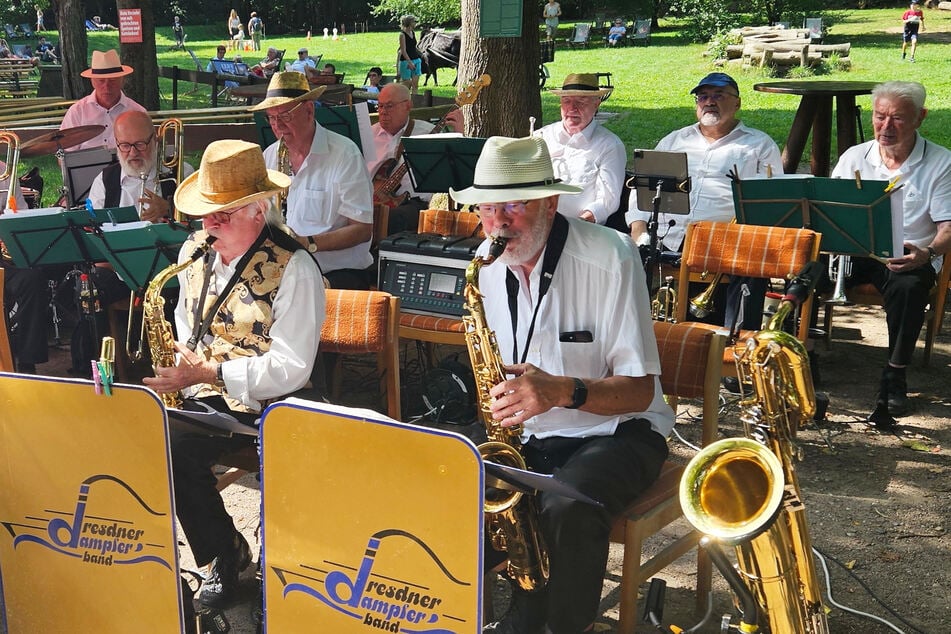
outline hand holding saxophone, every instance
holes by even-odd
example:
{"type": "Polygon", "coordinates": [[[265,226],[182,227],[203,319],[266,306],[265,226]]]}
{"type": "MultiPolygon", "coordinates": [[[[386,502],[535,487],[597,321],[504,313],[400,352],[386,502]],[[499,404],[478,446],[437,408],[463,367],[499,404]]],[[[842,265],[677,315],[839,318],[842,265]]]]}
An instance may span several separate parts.
{"type": "Polygon", "coordinates": [[[217,379],[217,363],[206,360],[201,356],[190,350],[183,344],[176,342],[176,350],[178,354],[178,363],[174,366],[154,368],[156,377],[143,377],[144,384],[158,393],[176,392],[186,387],[203,383],[214,384],[217,379]]]}
{"type": "Polygon", "coordinates": [[[570,399],[573,388],[573,382],[571,378],[552,375],[531,364],[520,364],[503,366],[506,373],[516,376],[496,385],[489,391],[494,400],[491,405],[492,416],[504,427],[509,427],[523,423],[531,417],[546,412],[556,406],[565,406],[566,396],[570,399]]]}

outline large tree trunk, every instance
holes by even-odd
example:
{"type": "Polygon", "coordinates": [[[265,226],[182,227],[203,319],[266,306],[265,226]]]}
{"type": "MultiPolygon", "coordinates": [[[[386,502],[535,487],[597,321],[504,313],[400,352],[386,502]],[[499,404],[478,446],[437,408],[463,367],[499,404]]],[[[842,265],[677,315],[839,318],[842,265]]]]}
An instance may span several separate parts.
{"type": "Polygon", "coordinates": [[[120,56],[123,64],[131,66],[135,72],[127,77],[124,87],[125,93],[148,110],[159,110],[161,106],[159,102],[157,62],[155,38],[155,26],[151,0],[117,0],[118,9],[131,8],[141,8],[143,41],[139,43],[128,43],[120,44],[120,56]]]}
{"type": "Polygon", "coordinates": [[[90,93],[90,83],[81,77],[80,73],[88,67],[87,47],[87,38],[84,21],[85,11],[81,0],[59,0],[55,6],[59,31],[62,66],[62,96],[67,99],[78,99],[90,93]]]}
{"type": "Polygon", "coordinates": [[[538,14],[536,2],[523,2],[522,36],[517,38],[479,38],[480,13],[478,0],[462,0],[462,51],[459,68],[459,86],[465,85],[485,72],[491,76],[491,84],[480,95],[466,116],[466,135],[486,137],[497,135],[515,137],[528,136],[530,125],[529,116],[536,117],[536,129],[541,126],[541,102],[539,92],[539,68],[540,64],[538,14]]]}

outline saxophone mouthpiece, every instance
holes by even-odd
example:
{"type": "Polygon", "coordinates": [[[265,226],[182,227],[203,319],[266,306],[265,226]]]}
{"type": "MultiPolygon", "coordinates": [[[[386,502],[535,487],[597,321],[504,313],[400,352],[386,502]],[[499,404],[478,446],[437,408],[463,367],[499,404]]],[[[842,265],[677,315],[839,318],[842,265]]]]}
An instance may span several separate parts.
{"type": "Polygon", "coordinates": [[[491,261],[493,261],[499,257],[504,251],[507,245],[509,238],[500,236],[491,237],[491,242],[488,255],[491,261]]]}

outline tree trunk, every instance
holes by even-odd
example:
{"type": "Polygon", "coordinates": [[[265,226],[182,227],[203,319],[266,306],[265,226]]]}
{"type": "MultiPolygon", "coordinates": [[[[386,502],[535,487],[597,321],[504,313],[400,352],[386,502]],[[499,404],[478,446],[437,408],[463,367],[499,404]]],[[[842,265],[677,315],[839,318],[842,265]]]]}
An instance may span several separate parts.
{"type": "Polygon", "coordinates": [[[80,99],[91,91],[91,84],[79,74],[88,67],[87,46],[87,38],[84,21],[85,11],[81,0],[59,0],[55,6],[58,26],[61,53],[60,57],[62,65],[62,96],[66,99],[80,99]]]}
{"type": "Polygon", "coordinates": [[[159,100],[157,62],[155,38],[155,26],[151,0],[117,0],[118,9],[133,8],[141,8],[143,42],[139,43],[120,43],[120,57],[123,64],[131,66],[135,71],[125,79],[124,92],[131,98],[149,110],[157,110],[161,108],[159,100]]]}
{"type": "Polygon", "coordinates": [[[529,116],[536,117],[535,129],[541,127],[541,101],[539,91],[539,71],[540,61],[537,8],[534,2],[523,2],[522,36],[515,38],[479,38],[480,13],[478,0],[462,0],[462,52],[458,70],[460,86],[466,85],[484,73],[491,75],[491,83],[479,96],[466,115],[466,135],[485,137],[497,135],[515,137],[527,136],[529,132],[529,116]]]}

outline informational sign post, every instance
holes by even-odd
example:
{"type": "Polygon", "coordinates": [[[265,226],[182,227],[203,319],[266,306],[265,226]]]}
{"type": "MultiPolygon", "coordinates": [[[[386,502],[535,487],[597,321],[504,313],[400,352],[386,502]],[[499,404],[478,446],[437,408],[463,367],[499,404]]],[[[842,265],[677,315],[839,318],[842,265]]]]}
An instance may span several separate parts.
{"type": "Polygon", "coordinates": [[[143,35],[141,9],[119,9],[119,27],[120,43],[143,43],[143,35]]]}

